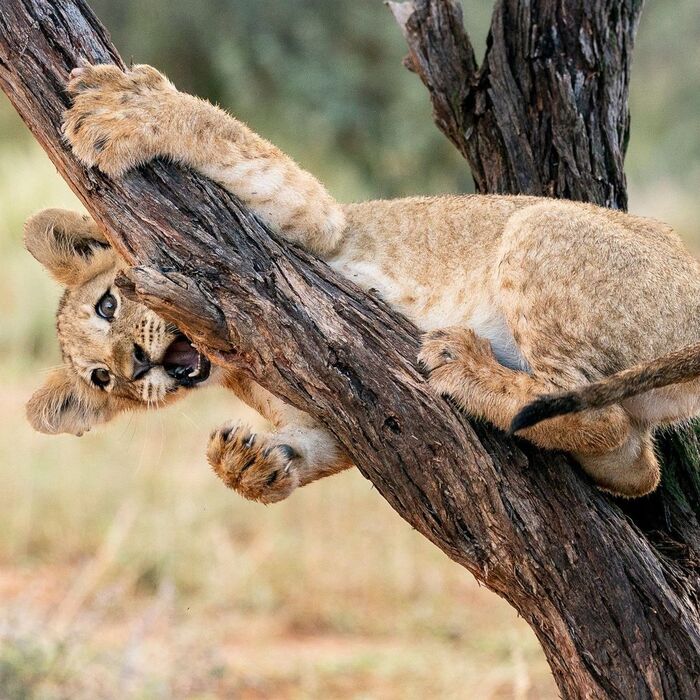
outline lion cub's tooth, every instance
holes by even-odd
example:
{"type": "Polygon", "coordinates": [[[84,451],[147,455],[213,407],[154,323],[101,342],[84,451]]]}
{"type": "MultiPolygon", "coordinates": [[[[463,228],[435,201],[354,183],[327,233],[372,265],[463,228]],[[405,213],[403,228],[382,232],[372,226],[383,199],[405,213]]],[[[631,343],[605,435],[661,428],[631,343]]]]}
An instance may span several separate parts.
{"type": "Polygon", "coordinates": [[[198,355],[196,368],[190,373],[188,375],[189,378],[193,378],[198,376],[200,374],[201,368],[201,355],[198,355]]]}

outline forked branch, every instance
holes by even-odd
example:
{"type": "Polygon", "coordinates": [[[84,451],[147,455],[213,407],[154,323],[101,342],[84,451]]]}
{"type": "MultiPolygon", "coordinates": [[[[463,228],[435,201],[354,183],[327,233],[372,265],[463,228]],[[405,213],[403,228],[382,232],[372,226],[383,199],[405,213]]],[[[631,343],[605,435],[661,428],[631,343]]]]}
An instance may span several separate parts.
{"type": "Polygon", "coordinates": [[[428,391],[413,362],[419,346],[417,329],[378,300],[363,293],[322,264],[272,236],[229,194],[194,174],[157,162],[114,182],[77,164],[61,140],[61,115],[67,104],[62,86],[78,59],[121,62],[107,35],[83,0],[4,0],[0,8],[0,85],[67,181],[127,261],[136,267],[125,285],[194,338],[218,362],[246,369],[263,386],[318,418],[338,437],[364,473],[402,517],[491,588],[511,602],[532,626],[541,641],[563,693],[568,697],[657,697],[670,688],[677,697],[692,697],[700,653],[697,617],[687,618],[688,583],[664,560],[615,505],[592,489],[562,457],[528,451],[528,458],[516,444],[482,427],[476,432],[465,419],[428,391]],[[673,629],[673,654],[685,660],[670,669],[658,642],[673,629]]]}

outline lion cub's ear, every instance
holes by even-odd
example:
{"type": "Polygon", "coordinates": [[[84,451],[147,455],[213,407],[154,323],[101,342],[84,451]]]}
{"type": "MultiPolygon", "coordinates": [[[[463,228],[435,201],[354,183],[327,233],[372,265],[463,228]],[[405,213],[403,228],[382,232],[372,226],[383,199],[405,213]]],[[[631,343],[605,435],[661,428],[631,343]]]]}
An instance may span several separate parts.
{"type": "Polygon", "coordinates": [[[29,422],[36,431],[49,434],[66,433],[80,436],[93,426],[110,420],[117,412],[112,405],[107,394],[80,385],[79,380],[72,376],[68,369],[62,368],[52,372],[43,386],[35,392],[27,404],[26,411],[29,422]]]}
{"type": "Polygon", "coordinates": [[[30,217],[25,224],[24,231],[25,247],[52,275],[60,283],[69,287],[78,285],[113,266],[117,260],[116,254],[90,217],[75,212],[58,209],[46,209],[30,217]]]}

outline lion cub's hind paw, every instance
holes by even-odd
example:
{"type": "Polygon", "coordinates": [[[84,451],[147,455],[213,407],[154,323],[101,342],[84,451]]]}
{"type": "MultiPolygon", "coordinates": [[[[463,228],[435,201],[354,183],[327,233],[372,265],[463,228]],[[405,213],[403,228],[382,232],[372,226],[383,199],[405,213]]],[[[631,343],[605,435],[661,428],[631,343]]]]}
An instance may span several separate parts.
{"type": "Polygon", "coordinates": [[[474,415],[480,415],[479,411],[474,411],[473,400],[474,392],[478,392],[485,368],[490,370],[496,362],[489,342],[477,336],[469,327],[449,327],[428,332],[424,335],[421,350],[418,356],[419,365],[426,375],[430,386],[436,393],[455,402],[458,407],[474,415]]]}
{"type": "Polygon", "coordinates": [[[421,349],[418,356],[419,365],[425,372],[430,382],[436,389],[457,372],[461,374],[482,368],[495,360],[489,341],[477,336],[469,327],[449,327],[428,332],[423,337],[421,349]]]}
{"type": "Polygon", "coordinates": [[[211,434],[207,451],[207,458],[214,471],[228,487],[233,489],[246,498],[264,503],[271,503],[286,499],[299,484],[299,477],[293,461],[300,457],[291,446],[281,443],[275,443],[271,434],[256,434],[244,425],[231,423],[223,426],[211,434]]]}

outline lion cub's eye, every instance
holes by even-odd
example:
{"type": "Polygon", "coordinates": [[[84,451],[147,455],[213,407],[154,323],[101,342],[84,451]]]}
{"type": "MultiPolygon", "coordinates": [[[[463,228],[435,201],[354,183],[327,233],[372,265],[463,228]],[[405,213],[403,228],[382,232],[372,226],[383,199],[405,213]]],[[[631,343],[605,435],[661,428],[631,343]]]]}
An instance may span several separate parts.
{"type": "Polygon", "coordinates": [[[111,379],[110,374],[108,370],[104,368],[98,368],[93,370],[91,374],[91,379],[92,383],[101,388],[105,388],[109,384],[111,379]]]}
{"type": "Polygon", "coordinates": [[[96,313],[102,318],[110,322],[114,317],[117,307],[117,299],[108,291],[100,298],[95,307],[96,313]]]}

